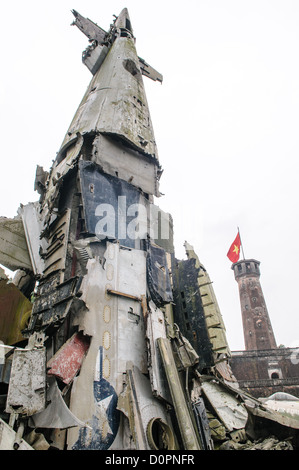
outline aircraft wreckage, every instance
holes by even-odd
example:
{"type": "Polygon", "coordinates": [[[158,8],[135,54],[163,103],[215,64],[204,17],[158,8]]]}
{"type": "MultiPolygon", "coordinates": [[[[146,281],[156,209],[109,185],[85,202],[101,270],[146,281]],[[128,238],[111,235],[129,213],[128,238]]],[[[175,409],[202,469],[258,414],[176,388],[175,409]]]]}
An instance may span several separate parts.
{"type": "Polygon", "coordinates": [[[241,390],[229,367],[230,352],[222,318],[208,273],[189,244],[185,244],[187,260],[175,259],[172,218],[155,204],[154,198],[159,196],[159,180],[162,173],[143,83],[143,76],[162,83],[162,76],[137,55],[134,36],[128,12],[125,8],[115,19],[107,32],[74,10],[75,24],[89,39],[89,45],[81,58],[92,74],[90,84],[77,110],[49,172],[37,166],[35,188],[40,195],[39,201],[20,206],[15,219],[0,217],[0,264],[15,272],[12,282],[1,270],[0,280],[0,449],[115,450],[203,450],[256,448],[289,449],[298,448],[299,413],[278,411],[241,390]]]}

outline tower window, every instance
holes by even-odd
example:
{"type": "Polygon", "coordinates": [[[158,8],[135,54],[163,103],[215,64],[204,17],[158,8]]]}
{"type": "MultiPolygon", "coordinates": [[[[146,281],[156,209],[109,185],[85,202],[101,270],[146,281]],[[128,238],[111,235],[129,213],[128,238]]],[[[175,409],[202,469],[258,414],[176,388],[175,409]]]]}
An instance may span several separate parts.
{"type": "Polygon", "coordinates": [[[273,372],[271,375],[271,379],[278,379],[279,377],[278,373],[277,372],[273,372]]]}

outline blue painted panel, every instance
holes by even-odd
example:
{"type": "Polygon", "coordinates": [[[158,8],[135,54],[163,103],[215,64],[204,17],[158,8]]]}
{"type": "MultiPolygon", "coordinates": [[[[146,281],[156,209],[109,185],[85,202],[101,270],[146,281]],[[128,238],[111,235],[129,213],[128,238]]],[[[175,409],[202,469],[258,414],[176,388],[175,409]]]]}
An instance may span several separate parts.
{"type": "Polygon", "coordinates": [[[88,423],[92,430],[85,428],[80,429],[78,439],[71,449],[77,450],[107,450],[112,444],[118,431],[120,419],[120,411],[116,409],[117,405],[118,397],[112,385],[107,380],[103,378],[102,372],[103,352],[103,347],[99,347],[99,359],[100,363],[99,372],[99,380],[93,382],[93,390],[95,402],[95,413],[92,417],[91,422],[88,423]],[[104,434],[102,429],[104,421],[106,421],[104,434]]]}

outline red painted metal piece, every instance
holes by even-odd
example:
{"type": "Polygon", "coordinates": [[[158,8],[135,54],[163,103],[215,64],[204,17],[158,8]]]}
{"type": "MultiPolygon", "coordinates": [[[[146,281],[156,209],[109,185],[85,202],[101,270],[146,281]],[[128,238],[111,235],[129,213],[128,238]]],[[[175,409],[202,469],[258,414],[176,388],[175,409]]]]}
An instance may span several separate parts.
{"type": "Polygon", "coordinates": [[[47,366],[48,370],[48,375],[53,375],[59,378],[64,383],[67,385],[72,382],[79,370],[90,344],[90,336],[84,336],[82,332],[78,332],[73,335],[56,353],[48,362],[47,366]]]}

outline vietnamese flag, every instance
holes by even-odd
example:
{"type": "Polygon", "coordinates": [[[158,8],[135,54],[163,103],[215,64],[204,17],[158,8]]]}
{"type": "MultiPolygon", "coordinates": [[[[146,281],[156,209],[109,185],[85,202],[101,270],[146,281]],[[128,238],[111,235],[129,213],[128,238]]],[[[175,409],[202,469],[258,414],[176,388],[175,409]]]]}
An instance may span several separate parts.
{"type": "Polygon", "coordinates": [[[232,263],[236,263],[239,259],[240,250],[241,242],[239,231],[227,254],[228,257],[232,263]]]}

